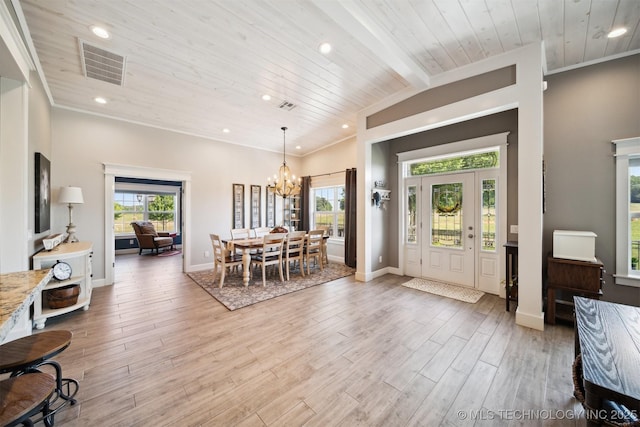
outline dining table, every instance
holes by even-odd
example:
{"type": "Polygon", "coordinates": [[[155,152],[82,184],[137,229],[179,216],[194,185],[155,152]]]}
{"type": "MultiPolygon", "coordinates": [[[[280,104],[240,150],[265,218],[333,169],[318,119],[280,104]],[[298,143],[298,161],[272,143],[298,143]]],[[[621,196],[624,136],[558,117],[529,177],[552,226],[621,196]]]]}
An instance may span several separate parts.
{"type": "Polygon", "coordinates": [[[250,271],[251,251],[262,248],[264,240],[262,237],[257,238],[226,240],[225,242],[231,250],[242,249],[242,259],[243,273],[242,278],[244,287],[248,287],[250,279],[250,271]]]}
{"type": "MultiPolygon", "coordinates": [[[[257,238],[241,239],[235,239],[223,240],[223,243],[226,244],[230,251],[238,249],[242,250],[242,261],[243,271],[242,278],[244,287],[248,287],[250,280],[250,273],[251,251],[262,248],[264,240],[262,236],[257,238]]],[[[326,243],[329,236],[325,235],[323,239],[321,263],[326,253],[326,243]]]]}

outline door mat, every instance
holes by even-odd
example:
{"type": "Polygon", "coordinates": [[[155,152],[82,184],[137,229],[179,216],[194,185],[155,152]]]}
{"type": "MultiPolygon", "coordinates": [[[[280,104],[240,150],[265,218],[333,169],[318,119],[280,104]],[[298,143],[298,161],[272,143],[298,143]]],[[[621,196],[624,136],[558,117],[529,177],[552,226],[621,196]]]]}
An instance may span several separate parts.
{"type": "Polygon", "coordinates": [[[427,279],[418,278],[414,278],[409,281],[402,284],[402,286],[454,299],[469,303],[476,303],[484,294],[484,292],[475,289],[463,287],[427,279]]]}

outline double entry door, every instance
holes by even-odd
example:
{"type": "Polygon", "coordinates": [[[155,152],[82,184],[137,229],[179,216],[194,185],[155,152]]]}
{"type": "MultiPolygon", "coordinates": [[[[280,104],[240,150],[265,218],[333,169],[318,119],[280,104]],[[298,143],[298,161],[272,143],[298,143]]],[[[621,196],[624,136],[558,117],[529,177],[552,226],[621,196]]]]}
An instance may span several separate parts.
{"type": "Polygon", "coordinates": [[[499,230],[497,171],[489,170],[410,178],[405,179],[406,221],[405,252],[405,275],[426,278],[483,290],[494,293],[499,292],[499,266],[498,235],[496,231],[499,230]]]}

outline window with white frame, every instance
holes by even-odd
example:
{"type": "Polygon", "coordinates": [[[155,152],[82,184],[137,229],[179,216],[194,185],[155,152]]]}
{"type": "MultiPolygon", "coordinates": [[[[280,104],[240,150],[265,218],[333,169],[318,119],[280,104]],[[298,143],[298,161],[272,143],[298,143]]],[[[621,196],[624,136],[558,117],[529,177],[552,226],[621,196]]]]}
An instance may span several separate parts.
{"type": "Polygon", "coordinates": [[[640,257],[640,137],[611,141],[615,144],[616,156],[616,265],[615,280],[616,284],[640,287],[640,268],[638,264],[640,257]]]}
{"type": "Polygon", "coordinates": [[[314,229],[324,229],[330,238],[344,239],[344,229],[345,189],[345,185],[332,187],[316,188],[313,189],[313,207],[312,220],[314,229]]]}
{"type": "Polygon", "coordinates": [[[114,231],[116,236],[130,235],[134,233],[130,222],[143,220],[152,222],[157,231],[174,232],[179,233],[179,197],[180,191],[179,187],[155,186],[142,186],[134,184],[127,184],[117,183],[114,195],[114,231]]]}

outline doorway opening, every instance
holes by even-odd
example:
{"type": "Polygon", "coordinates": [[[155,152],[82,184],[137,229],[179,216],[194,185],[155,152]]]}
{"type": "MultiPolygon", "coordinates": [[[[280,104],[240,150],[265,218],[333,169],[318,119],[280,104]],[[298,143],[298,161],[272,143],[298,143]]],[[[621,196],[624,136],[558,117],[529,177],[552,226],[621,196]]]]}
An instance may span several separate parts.
{"type": "Polygon", "coordinates": [[[191,173],[183,171],[104,163],[105,188],[104,186],[105,203],[104,267],[105,271],[105,285],[114,284],[115,270],[115,202],[116,177],[126,177],[130,179],[151,180],[180,183],[181,189],[180,206],[179,211],[181,215],[176,219],[181,238],[182,250],[182,269],[185,273],[191,262],[188,241],[190,233],[191,179],[191,173]]]}
{"type": "Polygon", "coordinates": [[[114,193],[114,219],[115,249],[117,254],[134,252],[139,248],[131,222],[136,221],[150,221],[157,232],[170,233],[173,237],[174,245],[181,246],[182,240],[181,220],[182,214],[182,182],[177,181],[154,180],[123,177],[116,177],[114,193]]]}

